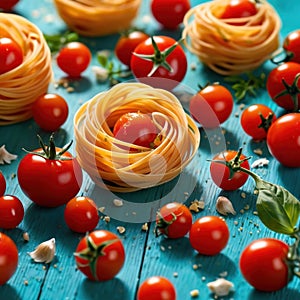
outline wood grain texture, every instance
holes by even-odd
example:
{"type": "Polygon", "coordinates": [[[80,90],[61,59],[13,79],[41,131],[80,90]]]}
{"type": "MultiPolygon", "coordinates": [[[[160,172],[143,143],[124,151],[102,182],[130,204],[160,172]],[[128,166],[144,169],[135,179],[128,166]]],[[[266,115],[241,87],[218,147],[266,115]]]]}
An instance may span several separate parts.
{"type": "MultiPolygon", "coordinates": [[[[168,277],[176,287],[178,300],[191,300],[190,291],[197,288],[200,292],[198,299],[215,299],[205,284],[222,276],[234,283],[235,291],[223,299],[267,300],[300,299],[300,279],[295,279],[285,288],[275,293],[261,293],[255,290],[243,279],[238,266],[239,256],[247,244],[258,238],[271,236],[290,242],[285,236],[273,233],[262,224],[255,213],[255,197],[253,193],[254,183],[250,178],[240,191],[225,192],[217,188],[211,180],[209,173],[209,160],[216,153],[225,149],[236,149],[242,146],[246,154],[252,156],[250,163],[263,156],[271,160],[268,167],[256,169],[256,173],[265,179],[284,186],[300,199],[300,169],[289,169],[282,166],[270,156],[265,142],[255,143],[243,132],[239,124],[240,106],[236,104],[231,118],[222,125],[222,130],[208,131],[201,130],[201,141],[198,153],[190,164],[179,177],[161,186],[128,194],[114,194],[96,187],[85,173],[83,185],[79,194],[86,195],[94,199],[99,207],[106,206],[105,213],[113,217],[108,224],[102,218],[96,229],[106,229],[118,234],[116,226],[125,226],[126,232],[121,236],[126,252],[126,262],[120,273],[112,280],[105,282],[93,282],[87,279],[76,269],[73,254],[82,235],[71,232],[67,227],[63,218],[64,207],[49,209],[39,207],[33,204],[21,191],[16,177],[18,163],[25,154],[22,148],[30,150],[39,147],[35,134],[40,134],[46,140],[50,135],[44,132],[31,120],[14,125],[0,127],[0,145],[5,144],[8,151],[18,155],[18,159],[9,165],[0,165],[0,169],[5,175],[8,187],[6,193],[18,196],[23,202],[26,212],[23,222],[16,229],[3,231],[16,242],[19,252],[19,263],[17,271],[8,283],[0,287],[0,300],[90,300],[94,299],[111,300],[135,300],[138,285],[149,276],[160,275],[168,277]],[[231,199],[237,214],[225,218],[230,230],[230,240],[228,246],[218,255],[211,257],[200,256],[191,248],[188,237],[177,240],[171,240],[161,237],[155,238],[153,220],[157,209],[163,204],[170,201],[190,202],[196,199],[202,199],[205,203],[204,210],[193,215],[194,220],[205,215],[217,215],[215,208],[216,199],[221,194],[231,199]],[[28,255],[38,244],[53,237],[56,239],[57,249],[55,260],[49,265],[34,263],[28,255]],[[116,198],[124,200],[124,206],[117,208],[111,202],[116,198]],[[143,222],[149,222],[149,228],[147,232],[141,230],[143,222]],[[23,240],[23,232],[28,232],[30,237],[29,243],[23,240]],[[152,203],[151,210],[142,210],[144,203],[152,203]],[[262,149],[262,155],[255,154],[255,149],[262,149]]],[[[55,92],[65,97],[69,105],[70,114],[67,121],[55,135],[55,140],[58,146],[62,146],[74,137],[73,128],[73,117],[78,108],[96,94],[109,88],[108,84],[98,84],[90,67],[79,81],[70,82],[75,89],[75,93],[69,93],[63,88],[55,89],[54,84],[50,85],[49,92],[55,92]]],[[[21,0],[16,7],[16,13],[24,16],[36,24],[46,33],[55,33],[65,29],[64,23],[58,18],[52,2],[48,0],[21,0]]],[[[196,70],[189,69],[183,83],[184,89],[190,92],[197,91],[197,85],[217,81],[223,82],[223,78],[204,67],[193,55],[187,52],[188,62],[196,64],[196,70]]],[[[295,12],[300,10],[299,1],[291,0],[287,6],[285,1],[273,0],[269,2],[276,8],[282,19],[281,37],[299,27],[298,16],[295,12]]],[[[149,34],[164,34],[179,38],[180,30],[173,32],[163,30],[155,21],[145,25],[143,21],[145,16],[151,17],[149,8],[150,0],[144,0],[136,23],[144,26],[149,34]]],[[[118,35],[94,39],[80,38],[93,50],[93,60],[90,66],[97,65],[96,51],[104,49],[113,49],[118,35]]],[[[246,106],[255,102],[267,104],[279,115],[283,113],[269,98],[265,91],[260,91],[255,99],[249,97],[245,102],[246,106]]],[[[54,78],[58,79],[64,76],[53,59],[54,78]]],[[[257,71],[268,73],[274,66],[268,62],[257,71]]],[[[196,5],[205,1],[192,0],[191,4],[196,5]]]]}

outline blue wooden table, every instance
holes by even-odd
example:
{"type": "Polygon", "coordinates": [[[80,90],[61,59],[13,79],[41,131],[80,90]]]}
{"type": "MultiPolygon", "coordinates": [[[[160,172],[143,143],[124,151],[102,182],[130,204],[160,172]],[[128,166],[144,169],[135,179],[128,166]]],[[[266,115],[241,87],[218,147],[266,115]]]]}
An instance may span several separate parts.
{"type": "MultiPolygon", "coordinates": [[[[179,184],[173,181],[158,187],[127,194],[115,194],[98,189],[85,173],[81,194],[94,198],[99,206],[106,206],[106,213],[111,216],[111,222],[105,222],[102,218],[96,228],[107,229],[120,235],[126,251],[126,262],[120,273],[112,280],[105,282],[92,282],[76,269],[73,254],[82,235],[70,232],[63,219],[64,207],[49,209],[37,207],[21,192],[16,175],[19,160],[25,155],[21,148],[34,149],[39,146],[35,135],[39,134],[45,139],[49,137],[49,133],[44,132],[31,120],[13,125],[0,127],[0,146],[5,144],[8,151],[18,155],[18,159],[7,165],[0,165],[0,170],[4,173],[8,185],[6,193],[18,196],[23,202],[25,209],[25,217],[17,229],[3,231],[15,241],[19,251],[19,264],[16,272],[7,284],[0,287],[0,300],[47,300],[51,299],[60,300],[66,299],[87,300],[95,299],[110,300],[134,300],[139,283],[153,275],[161,275],[170,279],[176,287],[179,300],[191,299],[190,291],[197,288],[200,292],[199,299],[215,299],[205,284],[222,276],[234,283],[235,289],[226,299],[245,299],[249,300],[264,299],[300,299],[300,279],[295,279],[285,288],[275,293],[262,293],[255,290],[244,280],[238,266],[239,256],[247,244],[256,239],[263,237],[274,237],[287,241],[285,236],[273,233],[262,224],[255,213],[255,197],[253,193],[254,183],[250,178],[240,190],[226,193],[215,186],[210,177],[208,159],[212,158],[213,154],[224,149],[237,149],[243,145],[245,154],[253,156],[250,162],[262,157],[268,158],[271,162],[267,167],[256,169],[256,173],[265,179],[284,186],[298,198],[300,197],[300,173],[298,169],[289,169],[282,166],[269,155],[265,142],[255,143],[240,129],[239,120],[241,109],[239,104],[235,104],[232,116],[222,126],[222,134],[211,135],[201,130],[201,144],[195,158],[182,174],[179,184]],[[211,257],[199,256],[190,246],[188,238],[169,240],[162,237],[156,238],[153,231],[154,223],[149,221],[149,231],[142,231],[142,224],[147,221],[138,217],[143,208],[139,204],[164,199],[189,203],[196,199],[202,199],[205,203],[204,210],[194,214],[194,219],[207,215],[217,215],[215,208],[216,199],[221,194],[230,198],[237,212],[235,216],[225,217],[230,230],[230,242],[221,254],[211,257]],[[38,264],[33,262],[26,252],[32,251],[39,243],[54,237],[58,248],[54,261],[50,264],[38,264]],[[111,199],[123,199],[127,213],[122,215],[111,203],[111,199]],[[127,231],[122,235],[117,232],[117,226],[124,226],[127,231]],[[30,239],[28,243],[24,241],[22,232],[28,232],[30,239]],[[261,150],[263,154],[258,154],[257,149],[261,150]]],[[[81,79],[72,83],[75,89],[74,93],[69,93],[63,88],[56,89],[52,83],[48,91],[58,93],[68,101],[70,111],[68,120],[55,135],[56,145],[61,146],[73,138],[73,117],[78,108],[86,101],[99,92],[109,88],[108,84],[97,83],[91,67],[98,64],[95,55],[98,50],[108,49],[113,50],[119,35],[115,35],[94,39],[81,37],[82,41],[89,45],[93,52],[93,61],[81,79]]],[[[41,28],[43,32],[51,34],[65,30],[65,24],[58,16],[51,0],[22,0],[15,8],[15,12],[27,18],[41,28]]],[[[299,27],[299,17],[300,5],[298,0],[283,1],[279,0],[270,0],[282,19],[281,37],[299,27]]],[[[203,67],[196,57],[187,52],[189,64],[196,64],[196,70],[189,69],[184,81],[185,86],[196,91],[197,84],[216,81],[224,83],[223,78],[203,67]]],[[[144,0],[135,24],[144,26],[149,34],[163,34],[179,38],[181,33],[180,29],[172,32],[164,30],[152,19],[149,8],[150,0],[144,0]],[[152,22],[145,24],[145,19],[152,22]]],[[[245,106],[254,103],[266,103],[279,115],[284,112],[272,102],[265,91],[261,90],[255,99],[250,97],[244,100],[245,106]]],[[[53,61],[55,78],[58,79],[64,76],[53,61]]],[[[274,66],[268,62],[259,70],[268,73],[274,66]]],[[[192,6],[205,1],[191,0],[192,6]]]]}

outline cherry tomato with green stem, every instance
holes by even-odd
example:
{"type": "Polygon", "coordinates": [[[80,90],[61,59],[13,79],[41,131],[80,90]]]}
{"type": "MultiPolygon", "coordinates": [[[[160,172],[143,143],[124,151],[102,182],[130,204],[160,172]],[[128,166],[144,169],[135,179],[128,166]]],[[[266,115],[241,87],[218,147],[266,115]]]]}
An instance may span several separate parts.
{"type": "Polygon", "coordinates": [[[298,63],[300,63],[300,30],[298,29],[288,34],[285,38],[283,42],[283,48],[287,56],[286,60],[298,63]]]}
{"type": "Polygon", "coordinates": [[[154,36],[139,44],[135,49],[131,58],[131,63],[130,65],[132,72],[136,79],[152,86],[164,88],[170,90],[177,86],[184,78],[187,70],[187,60],[185,52],[178,42],[176,42],[173,38],[166,36],[154,36]]]}
{"type": "Polygon", "coordinates": [[[223,12],[220,17],[222,19],[241,18],[248,17],[252,16],[256,14],[258,10],[257,9],[256,4],[254,1],[246,0],[230,0],[228,4],[225,8],[223,12]]]}
{"type": "Polygon", "coordinates": [[[17,172],[18,181],[21,188],[25,195],[27,195],[30,200],[41,206],[48,207],[56,207],[65,204],[71,199],[76,196],[79,191],[80,190],[83,178],[82,170],[78,162],[68,150],[71,146],[72,142],[61,148],[55,146],[53,134],[49,138],[49,145],[45,145],[39,136],[39,141],[42,148],[40,148],[26,154],[20,161],[17,172]]]}
{"type": "Polygon", "coordinates": [[[184,237],[189,231],[191,227],[192,223],[192,215],[190,211],[184,204],[175,202],[170,202],[172,203],[168,203],[161,208],[157,214],[156,219],[156,227],[155,231],[157,235],[162,234],[169,238],[174,238],[172,239],[184,237]]]}
{"type": "Polygon", "coordinates": [[[4,233],[0,232],[0,262],[1,260],[0,269],[0,286],[3,285],[12,277],[16,270],[18,265],[18,250],[16,245],[14,241],[4,233]]]}
{"type": "Polygon", "coordinates": [[[271,292],[279,290],[286,286],[288,283],[288,271],[287,258],[289,247],[287,244],[277,239],[269,238],[263,238],[261,239],[255,240],[246,247],[241,254],[239,264],[242,274],[248,283],[258,290],[266,292],[271,292]]]}
{"type": "Polygon", "coordinates": [[[51,132],[57,131],[65,122],[67,119],[69,110],[68,105],[65,99],[59,95],[48,93],[50,94],[45,94],[41,96],[33,103],[32,108],[33,118],[35,122],[39,125],[39,127],[46,131],[51,132]]]}
{"type": "Polygon", "coordinates": [[[176,290],[172,282],[168,279],[164,277],[160,276],[154,276],[147,278],[140,286],[137,295],[137,300],[176,300],[176,290]]]}
{"type": "Polygon", "coordinates": [[[229,165],[235,165],[237,161],[241,162],[241,167],[249,170],[250,166],[246,156],[242,154],[238,155],[238,151],[232,150],[227,150],[214,156],[211,162],[210,167],[210,174],[213,181],[216,185],[224,190],[232,191],[237,189],[244,185],[248,179],[249,175],[241,171],[232,172],[229,165]]]}
{"type": "Polygon", "coordinates": [[[300,108],[300,64],[293,62],[287,62],[279,65],[272,70],[269,74],[267,78],[266,87],[269,95],[274,102],[279,106],[289,111],[298,111],[300,108]]]}
{"type": "Polygon", "coordinates": [[[274,113],[268,106],[261,104],[253,104],[248,107],[242,112],[240,122],[242,127],[245,132],[255,140],[261,140],[266,139],[268,131],[270,127],[275,121],[276,117],[274,113]]]}
{"type": "Polygon", "coordinates": [[[1,197],[0,198],[0,228],[8,229],[12,229],[16,227],[20,224],[23,219],[24,215],[24,208],[22,203],[18,197],[10,195],[5,195],[1,197]]]}
{"type": "Polygon", "coordinates": [[[6,180],[2,172],[0,170],[0,197],[4,195],[6,190],[6,180]]]}
{"type": "Polygon", "coordinates": [[[229,238],[229,230],[228,226],[223,218],[216,216],[205,216],[198,219],[192,224],[191,229],[189,235],[189,239],[192,247],[201,254],[211,256],[215,255],[221,252],[226,246],[228,242],[229,238]]]}
{"type": "Polygon", "coordinates": [[[151,10],[152,14],[156,20],[166,28],[168,29],[175,30],[183,21],[185,15],[189,10],[191,8],[189,0],[173,0],[170,4],[170,0],[152,0],[151,3],[151,10]]]}
{"type": "Polygon", "coordinates": [[[118,59],[125,65],[129,67],[130,67],[130,63],[132,54],[135,48],[142,42],[149,38],[149,35],[141,31],[135,30],[132,31],[128,33],[126,33],[119,38],[116,44],[115,49],[115,54],[118,59]]]}
{"type": "Polygon", "coordinates": [[[270,152],[281,164],[287,167],[300,167],[300,142],[300,113],[290,113],[282,116],[275,121],[271,126],[268,131],[267,138],[267,145],[270,152]]]}
{"type": "MultiPolygon", "coordinates": [[[[0,9],[3,9],[4,11],[8,11],[12,10],[15,5],[20,1],[18,0],[0,0],[0,9]]],[[[1,54],[0,56],[1,58],[1,54]]]]}
{"type": "Polygon", "coordinates": [[[0,40],[0,75],[10,71],[16,68],[23,63],[23,52],[21,48],[13,39],[6,37],[1,37],[0,40]]]}
{"type": "Polygon", "coordinates": [[[59,52],[56,58],[57,63],[61,70],[63,71],[71,77],[79,77],[88,67],[92,57],[91,51],[89,49],[86,45],[80,42],[70,42],[63,47],[59,52]]]}
{"type": "Polygon", "coordinates": [[[157,128],[152,120],[151,115],[138,112],[131,112],[123,115],[118,119],[114,126],[113,131],[114,137],[117,139],[127,143],[149,148],[153,148],[153,143],[157,136],[158,132],[157,128]]]}
{"type": "Polygon", "coordinates": [[[189,106],[190,113],[195,120],[205,128],[215,128],[219,126],[227,120],[231,114],[234,104],[232,95],[230,91],[225,87],[221,85],[217,84],[212,84],[202,88],[201,88],[199,92],[191,98],[189,106]]]}
{"type": "Polygon", "coordinates": [[[68,226],[72,231],[80,233],[84,233],[95,229],[99,221],[98,209],[94,201],[88,197],[84,196],[79,196],[71,199],[67,204],[64,211],[64,217],[65,221],[68,226]]]}
{"type": "Polygon", "coordinates": [[[90,233],[83,238],[81,240],[78,245],[74,254],[77,267],[81,272],[91,280],[98,281],[105,281],[114,278],[119,272],[123,266],[125,259],[125,251],[122,243],[118,236],[111,232],[106,230],[97,230],[90,233]]]}

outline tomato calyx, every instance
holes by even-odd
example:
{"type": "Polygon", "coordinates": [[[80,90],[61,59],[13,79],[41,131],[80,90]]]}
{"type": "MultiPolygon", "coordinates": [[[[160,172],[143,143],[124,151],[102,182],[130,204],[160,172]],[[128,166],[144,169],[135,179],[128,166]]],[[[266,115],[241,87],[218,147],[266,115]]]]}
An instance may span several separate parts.
{"type": "Polygon", "coordinates": [[[173,70],[169,63],[167,62],[167,58],[183,40],[183,39],[180,40],[175,42],[174,44],[162,51],[158,48],[158,46],[153,37],[154,36],[151,36],[151,40],[154,51],[154,54],[148,54],[150,55],[135,53],[137,52],[133,52],[133,56],[134,55],[144,60],[150,61],[154,64],[151,70],[147,75],[147,77],[151,77],[157,70],[160,66],[161,67],[165,68],[168,72],[173,72],[173,70]]]}
{"type": "Polygon", "coordinates": [[[261,122],[258,126],[258,128],[261,128],[265,130],[265,132],[268,132],[268,130],[272,124],[273,119],[275,114],[270,112],[267,117],[264,117],[261,112],[259,112],[259,116],[261,120],[261,122]]]}
{"type": "Polygon", "coordinates": [[[30,154],[37,155],[44,158],[51,160],[72,160],[72,157],[67,157],[63,156],[69,149],[71,146],[73,142],[72,140],[67,144],[59,151],[56,150],[56,148],[54,140],[54,135],[53,132],[50,136],[49,141],[49,145],[45,144],[40,136],[41,135],[37,135],[39,142],[39,144],[42,149],[42,151],[29,151],[23,148],[24,151],[30,154]]]}
{"type": "Polygon", "coordinates": [[[282,79],[282,83],[286,89],[275,95],[274,100],[275,100],[285,95],[290,95],[294,104],[294,110],[292,111],[298,111],[298,95],[300,94],[300,90],[298,86],[298,82],[300,78],[300,73],[298,73],[294,79],[294,80],[290,86],[284,79],[282,79]]]}
{"type": "Polygon", "coordinates": [[[98,280],[97,271],[97,261],[99,257],[107,255],[104,251],[105,248],[110,245],[118,241],[117,239],[109,240],[105,241],[98,245],[93,241],[92,237],[87,234],[86,238],[87,246],[87,247],[80,251],[74,253],[74,256],[77,257],[81,258],[87,261],[86,263],[78,263],[78,266],[83,267],[90,267],[93,277],[97,280],[98,280]]]}
{"type": "Polygon", "coordinates": [[[157,215],[157,220],[155,228],[155,236],[157,237],[162,234],[162,231],[164,231],[167,236],[168,232],[168,228],[171,224],[175,222],[178,216],[174,213],[173,212],[170,214],[172,217],[173,218],[169,221],[165,220],[161,213],[158,212],[157,215]]]}

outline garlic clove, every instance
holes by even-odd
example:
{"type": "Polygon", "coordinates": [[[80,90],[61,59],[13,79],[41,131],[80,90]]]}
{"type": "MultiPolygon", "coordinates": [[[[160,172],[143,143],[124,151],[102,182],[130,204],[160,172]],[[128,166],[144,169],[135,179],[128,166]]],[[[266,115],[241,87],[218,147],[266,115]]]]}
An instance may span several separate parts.
{"type": "Polygon", "coordinates": [[[12,154],[8,152],[5,148],[5,145],[2,145],[0,148],[0,164],[6,164],[4,163],[10,164],[12,160],[13,160],[17,159],[17,155],[12,154]]]}
{"type": "Polygon", "coordinates": [[[45,241],[38,245],[34,251],[30,252],[28,252],[28,255],[36,262],[46,263],[50,263],[53,259],[54,258],[56,249],[55,238],[52,238],[52,239],[45,241]]]}
{"type": "Polygon", "coordinates": [[[212,292],[217,296],[226,296],[232,291],[234,287],[233,283],[223,278],[220,278],[216,280],[208,283],[207,286],[210,290],[212,292]]]}
{"type": "Polygon", "coordinates": [[[236,212],[230,200],[227,198],[223,196],[220,196],[217,198],[216,207],[217,212],[221,214],[226,216],[229,213],[235,215],[236,213],[236,212]]]}

